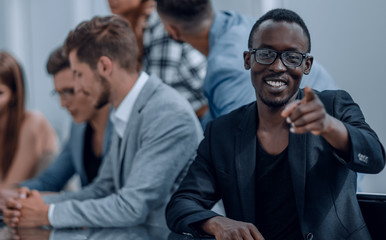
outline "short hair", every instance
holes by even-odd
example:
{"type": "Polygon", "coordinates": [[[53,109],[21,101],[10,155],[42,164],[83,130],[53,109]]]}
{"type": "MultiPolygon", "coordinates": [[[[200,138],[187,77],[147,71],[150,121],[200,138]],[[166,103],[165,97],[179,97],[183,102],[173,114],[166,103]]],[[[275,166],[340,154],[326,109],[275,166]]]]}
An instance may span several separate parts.
{"type": "Polygon", "coordinates": [[[52,75],[54,75],[63,70],[67,68],[70,68],[70,65],[68,57],[66,53],[65,52],[63,47],[58,47],[60,48],[56,48],[50,55],[47,62],[46,67],[48,73],[52,75]]]}
{"type": "Polygon", "coordinates": [[[307,27],[302,19],[298,14],[291,10],[278,8],[279,9],[274,9],[269,11],[257,20],[256,22],[253,26],[249,36],[248,44],[248,48],[252,48],[252,45],[253,37],[257,31],[259,26],[265,21],[268,20],[272,20],[275,22],[282,22],[282,21],[291,23],[295,23],[299,25],[303,30],[305,34],[308,39],[308,47],[307,52],[311,52],[311,41],[310,34],[307,27]]]}
{"type": "Polygon", "coordinates": [[[199,25],[201,21],[207,19],[211,14],[213,12],[210,0],[157,0],[157,9],[160,13],[170,17],[178,20],[181,22],[189,24],[191,26],[195,26],[199,25]]]}
{"type": "Polygon", "coordinates": [[[77,50],[77,57],[80,61],[88,64],[91,68],[95,70],[99,59],[102,56],[106,56],[115,61],[124,69],[125,69],[129,72],[137,71],[137,61],[138,49],[135,36],[128,22],[120,16],[116,15],[101,17],[95,17],[88,21],[81,22],[75,29],[69,33],[65,43],[65,50],[67,55],[73,50],[77,50]]]}

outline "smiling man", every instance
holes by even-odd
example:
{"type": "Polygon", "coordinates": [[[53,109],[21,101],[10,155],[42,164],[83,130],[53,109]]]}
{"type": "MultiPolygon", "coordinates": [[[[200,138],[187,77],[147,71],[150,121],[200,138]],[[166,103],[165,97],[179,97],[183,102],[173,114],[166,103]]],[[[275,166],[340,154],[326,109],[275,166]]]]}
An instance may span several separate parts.
{"type": "Polygon", "coordinates": [[[175,232],[197,235],[213,235],[219,239],[371,239],[363,219],[356,197],[356,172],[377,173],[385,167],[385,152],[375,133],[367,124],[357,104],[355,104],[347,92],[340,90],[317,92],[308,87],[304,89],[299,88],[303,75],[309,73],[314,59],[310,54],[310,35],[302,19],[293,11],[282,9],[274,9],[264,15],[254,24],[249,37],[249,51],[244,53],[245,68],[249,70],[256,97],[255,101],[209,123],[195,161],[190,168],[178,191],[173,195],[168,205],[166,213],[168,226],[175,232]],[[226,217],[209,210],[221,197],[223,200],[226,217]]]}
{"type": "Polygon", "coordinates": [[[123,227],[143,224],[166,227],[164,212],[168,200],[179,184],[196,153],[196,148],[202,137],[202,130],[194,111],[188,102],[172,88],[166,85],[155,75],[150,76],[137,70],[137,47],[134,34],[128,22],[118,15],[107,17],[96,17],[89,21],[82,22],[68,36],[65,44],[70,61],[71,69],[75,78],[75,92],[80,91],[89,96],[94,106],[99,108],[110,102],[114,108],[110,116],[113,126],[110,150],[103,163],[95,180],[87,187],[78,192],[42,197],[35,190],[27,194],[27,198],[8,201],[3,220],[10,226],[26,227],[48,225],[58,228],[77,227],[123,227]]]}

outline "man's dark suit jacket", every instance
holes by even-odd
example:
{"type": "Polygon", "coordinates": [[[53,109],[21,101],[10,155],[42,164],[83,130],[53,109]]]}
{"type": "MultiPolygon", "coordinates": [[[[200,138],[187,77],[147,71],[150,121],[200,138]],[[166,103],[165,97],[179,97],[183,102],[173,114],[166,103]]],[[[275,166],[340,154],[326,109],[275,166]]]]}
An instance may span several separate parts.
{"type": "MultiPolygon", "coordinates": [[[[345,91],[325,91],[317,94],[325,106],[327,113],[343,122],[348,131],[351,144],[351,155],[346,159],[340,158],[329,144],[322,137],[311,134],[289,134],[288,157],[293,185],[297,210],[302,233],[305,239],[371,239],[361,213],[356,197],[356,172],[371,173],[379,173],[385,166],[385,152],[375,133],[366,123],[359,107],[345,91]]],[[[210,123],[205,132],[205,138],[200,144],[197,157],[180,187],[171,199],[166,211],[167,222],[170,229],[179,233],[190,233],[194,235],[199,235],[196,227],[203,221],[218,215],[209,210],[219,199],[223,198],[226,216],[235,220],[254,223],[258,216],[255,210],[255,181],[257,117],[257,106],[255,102],[238,109],[210,123]]],[[[301,99],[305,93],[300,89],[297,99],[301,99]]]]}

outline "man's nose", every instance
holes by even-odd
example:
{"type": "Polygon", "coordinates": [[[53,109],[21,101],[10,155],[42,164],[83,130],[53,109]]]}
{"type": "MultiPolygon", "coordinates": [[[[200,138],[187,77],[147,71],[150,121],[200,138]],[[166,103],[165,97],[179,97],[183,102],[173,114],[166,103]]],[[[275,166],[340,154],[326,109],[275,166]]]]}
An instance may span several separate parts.
{"type": "Polygon", "coordinates": [[[281,56],[277,56],[277,57],[274,62],[270,65],[270,69],[271,69],[276,72],[282,72],[287,70],[287,68],[284,64],[281,59],[281,56]]]}
{"type": "Polygon", "coordinates": [[[70,98],[67,98],[61,95],[60,98],[60,102],[62,107],[64,107],[68,109],[70,105],[71,101],[70,98]]]}
{"type": "Polygon", "coordinates": [[[74,87],[74,92],[77,93],[83,90],[82,84],[81,80],[77,79],[73,82],[75,82],[74,87]]]}

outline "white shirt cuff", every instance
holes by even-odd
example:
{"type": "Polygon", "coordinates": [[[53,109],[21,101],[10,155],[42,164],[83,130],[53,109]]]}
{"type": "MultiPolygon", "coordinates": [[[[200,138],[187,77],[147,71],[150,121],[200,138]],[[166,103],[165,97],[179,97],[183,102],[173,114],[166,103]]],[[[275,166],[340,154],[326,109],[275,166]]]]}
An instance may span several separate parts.
{"type": "Polygon", "coordinates": [[[55,206],[54,204],[50,204],[49,207],[48,215],[48,219],[50,223],[51,227],[52,225],[53,213],[55,206]]]}

